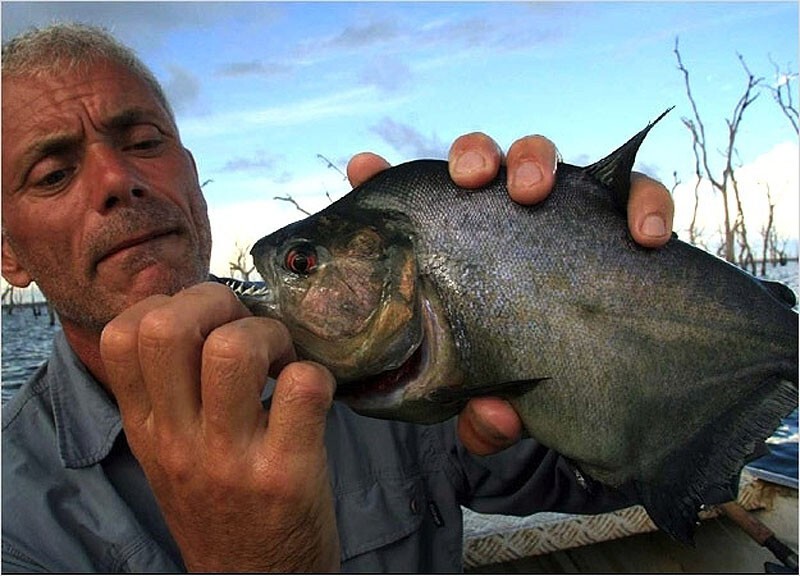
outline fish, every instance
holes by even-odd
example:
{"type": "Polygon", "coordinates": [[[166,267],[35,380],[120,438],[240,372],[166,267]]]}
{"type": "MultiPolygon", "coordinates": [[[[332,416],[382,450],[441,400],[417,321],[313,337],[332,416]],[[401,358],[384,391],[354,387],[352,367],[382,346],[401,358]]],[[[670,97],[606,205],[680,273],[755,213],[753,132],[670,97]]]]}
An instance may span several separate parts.
{"type": "Polygon", "coordinates": [[[363,415],[427,424],[443,421],[457,414],[471,397],[489,395],[507,398],[518,413],[528,435],[569,459],[579,476],[619,490],[633,490],[656,525],[680,541],[691,542],[698,511],[714,490],[729,489],[748,458],[798,403],[798,320],[795,294],[783,284],[762,281],[715,256],[673,237],[660,249],[643,248],[629,236],[626,215],[631,169],[646,134],[669,110],[604,159],[583,167],[560,162],[551,194],[541,203],[526,207],[509,200],[504,169],[485,188],[461,189],[451,181],[444,160],[415,160],[384,170],[319,212],[261,238],[250,251],[263,283],[228,283],[253,313],[278,319],[288,327],[299,355],[327,366],[337,379],[336,398],[363,415]]]}

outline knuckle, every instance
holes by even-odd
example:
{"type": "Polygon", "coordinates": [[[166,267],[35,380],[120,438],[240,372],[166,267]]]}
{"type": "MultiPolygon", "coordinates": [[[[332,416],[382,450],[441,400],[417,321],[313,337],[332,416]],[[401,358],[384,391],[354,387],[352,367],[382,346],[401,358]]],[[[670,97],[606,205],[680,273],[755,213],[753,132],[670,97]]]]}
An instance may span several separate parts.
{"type": "Polygon", "coordinates": [[[164,476],[167,476],[179,482],[183,482],[192,476],[197,471],[197,462],[193,451],[187,449],[178,443],[173,442],[173,437],[170,435],[159,434],[158,449],[154,456],[155,464],[164,476]]]}
{"type": "Polygon", "coordinates": [[[250,335],[238,327],[225,325],[216,329],[209,334],[204,345],[204,355],[211,360],[225,362],[236,361],[251,362],[259,360],[260,347],[254,346],[250,335]]]}
{"type": "Polygon", "coordinates": [[[137,333],[135,327],[129,325],[124,323],[111,321],[104,329],[101,334],[100,344],[104,359],[114,361],[125,358],[130,350],[135,348],[137,344],[137,333]]]}
{"type": "Polygon", "coordinates": [[[248,317],[238,322],[227,324],[219,327],[210,333],[206,340],[204,347],[204,355],[209,359],[217,362],[228,363],[232,362],[257,365],[267,367],[274,361],[286,355],[291,348],[291,339],[288,329],[281,323],[272,319],[253,317],[248,317]]]}
{"type": "Polygon", "coordinates": [[[192,328],[190,324],[182,321],[175,311],[167,307],[164,307],[146,314],[141,320],[139,327],[139,338],[142,344],[149,345],[159,346],[164,342],[169,342],[184,338],[190,333],[192,328]]]}
{"type": "Polygon", "coordinates": [[[316,411],[326,411],[332,402],[333,394],[333,379],[329,372],[319,365],[309,362],[297,362],[287,366],[281,374],[284,384],[282,398],[282,404],[292,406],[301,406],[306,410],[310,408],[316,411]]]}
{"type": "Polygon", "coordinates": [[[182,291],[181,296],[190,298],[195,297],[201,297],[211,295],[215,297],[224,298],[236,299],[236,297],[231,289],[221,283],[209,281],[193,285],[188,287],[182,291]]]}
{"type": "Polygon", "coordinates": [[[240,490],[249,484],[248,470],[246,466],[243,467],[241,461],[237,458],[233,457],[228,453],[224,453],[218,458],[208,459],[204,466],[204,473],[209,480],[211,485],[219,489],[228,494],[235,490],[240,490]]]}

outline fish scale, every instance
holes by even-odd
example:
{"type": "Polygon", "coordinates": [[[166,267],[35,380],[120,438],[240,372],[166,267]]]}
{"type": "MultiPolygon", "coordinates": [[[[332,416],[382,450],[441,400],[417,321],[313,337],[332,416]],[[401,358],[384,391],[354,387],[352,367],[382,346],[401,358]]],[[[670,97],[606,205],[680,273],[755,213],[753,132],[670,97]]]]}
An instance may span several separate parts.
{"type": "Polygon", "coordinates": [[[680,540],[690,540],[698,509],[710,493],[728,487],[750,453],[797,404],[798,324],[793,295],[786,287],[760,281],[732,265],[674,238],[657,251],[638,246],[630,237],[624,212],[634,157],[652,123],[612,154],[587,168],[560,163],[550,197],[535,206],[521,206],[509,200],[503,171],[486,187],[468,191],[453,185],[444,161],[420,160],[385,170],[321,212],[260,239],[251,252],[268,290],[240,297],[255,312],[285,321],[301,356],[327,364],[339,382],[337,397],[364,415],[426,423],[440,421],[455,415],[471,396],[491,394],[509,398],[531,436],[570,459],[583,475],[614,488],[634,489],[656,524],[680,540]],[[337,332],[337,301],[348,298],[330,282],[333,277],[365,278],[374,308],[346,310],[364,329],[337,332]],[[323,306],[330,316],[309,315],[305,309],[323,306]],[[312,263],[297,269],[293,262],[312,263]]]}

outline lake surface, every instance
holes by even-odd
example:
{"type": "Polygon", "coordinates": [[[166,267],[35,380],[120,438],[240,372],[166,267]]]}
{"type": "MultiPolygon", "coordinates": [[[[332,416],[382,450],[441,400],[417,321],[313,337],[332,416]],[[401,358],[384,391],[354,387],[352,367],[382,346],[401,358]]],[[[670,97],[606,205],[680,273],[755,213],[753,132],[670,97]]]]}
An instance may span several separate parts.
{"type": "Polygon", "coordinates": [[[50,355],[54,333],[61,329],[58,321],[51,327],[49,317],[44,306],[40,306],[43,313],[39,316],[33,316],[32,308],[16,306],[12,314],[7,314],[4,308],[2,312],[2,332],[0,336],[2,340],[2,399],[3,405],[50,355]]]}
{"type": "MultiPolygon", "coordinates": [[[[54,335],[60,328],[58,322],[50,327],[49,318],[43,306],[42,316],[34,316],[30,308],[17,307],[11,315],[2,312],[2,332],[0,336],[2,340],[2,403],[4,404],[49,356],[54,335]]],[[[751,466],[765,471],[764,475],[776,474],[790,484],[797,486],[798,466],[798,413],[796,409],[769,440],[771,455],[753,462],[751,466]]],[[[768,267],[767,278],[784,282],[798,294],[798,263],[793,261],[784,266],[768,267]]]]}

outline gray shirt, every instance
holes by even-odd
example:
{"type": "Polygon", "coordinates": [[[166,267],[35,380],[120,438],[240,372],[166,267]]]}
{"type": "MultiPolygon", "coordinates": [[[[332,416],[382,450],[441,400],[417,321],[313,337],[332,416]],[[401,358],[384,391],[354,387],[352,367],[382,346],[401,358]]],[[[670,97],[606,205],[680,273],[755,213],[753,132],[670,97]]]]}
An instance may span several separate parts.
{"type": "MultiPolygon", "coordinates": [[[[185,570],[179,552],[167,528],[145,476],[128,448],[116,405],[75,356],[62,333],[57,334],[51,358],[3,408],[2,455],[2,571],[111,572],[172,572],[185,570]]],[[[450,572],[462,570],[462,505],[484,513],[527,514],[544,510],[593,513],[631,504],[631,498],[578,482],[571,466],[557,454],[529,439],[492,457],[474,457],[459,444],[453,420],[429,427],[360,417],[337,402],[329,414],[326,440],[341,547],[342,570],[354,572],[450,572]]]]}

